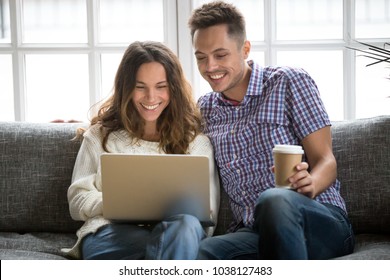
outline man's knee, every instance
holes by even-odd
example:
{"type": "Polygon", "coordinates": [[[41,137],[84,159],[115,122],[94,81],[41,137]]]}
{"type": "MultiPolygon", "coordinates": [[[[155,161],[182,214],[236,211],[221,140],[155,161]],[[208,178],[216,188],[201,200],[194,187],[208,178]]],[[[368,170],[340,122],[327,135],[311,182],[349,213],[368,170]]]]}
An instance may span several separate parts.
{"type": "Polygon", "coordinates": [[[296,192],[289,190],[276,188],[272,188],[265,191],[261,194],[257,200],[256,205],[257,207],[258,205],[273,206],[278,207],[285,204],[293,204],[294,196],[298,195],[297,194],[296,192]]]}
{"type": "Polygon", "coordinates": [[[291,217],[291,215],[296,215],[298,211],[298,207],[296,199],[295,199],[298,194],[295,192],[290,190],[273,188],[266,191],[261,194],[257,201],[255,209],[255,223],[254,227],[257,228],[266,223],[269,227],[269,223],[274,224],[280,222],[285,219],[291,217]]]}
{"type": "Polygon", "coordinates": [[[217,255],[214,249],[215,247],[215,242],[218,240],[214,237],[210,237],[202,240],[199,246],[198,254],[197,259],[202,260],[207,260],[218,259],[217,255]]]}

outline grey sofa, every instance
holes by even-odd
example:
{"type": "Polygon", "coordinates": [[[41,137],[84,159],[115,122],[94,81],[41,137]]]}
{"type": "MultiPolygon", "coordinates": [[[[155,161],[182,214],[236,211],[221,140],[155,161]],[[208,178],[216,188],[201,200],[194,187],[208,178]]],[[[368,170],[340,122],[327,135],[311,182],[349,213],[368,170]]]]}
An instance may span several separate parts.
{"type": "MultiPolygon", "coordinates": [[[[71,141],[79,124],[43,124],[19,122],[0,122],[0,259],[67,259],[60,249],[73,246],[76,238],[75,232],[81,225],[81,221],[73,221],[69,214],[66,194],[71,178],[74,163],[80,144],[76,141],[71,141]]],[[[340,259],[390,259],[390,115],[374,118],[334,123],[332,127],[334,152],[338,162],[338,177],[342,184],[342,194],[346,201],[350,219],[356,234],[356,248],[353,254],[341,257],[340,259]]],[[[227,202],[226,194],[222,193],[221,209],[216,235],[224,232],[231,220],[231,215],[227,202]]]]}

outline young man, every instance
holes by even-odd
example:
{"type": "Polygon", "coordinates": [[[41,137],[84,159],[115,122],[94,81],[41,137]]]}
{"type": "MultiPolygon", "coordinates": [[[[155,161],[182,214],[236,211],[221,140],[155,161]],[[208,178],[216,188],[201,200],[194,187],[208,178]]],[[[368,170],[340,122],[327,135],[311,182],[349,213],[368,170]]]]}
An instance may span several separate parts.
{"type": "Polygon", "coordinates": [[[233,5],[222,2],[212,2],[194,10],[189,22],[198,68],[203,78],[207,80],[214,91],[201,97],[199,103],[206,124],[205,132],[210,138],[213,144],[223,186],[229,197],[234,220],[227,234],[206,239],[201,242],[198,259],[246,259],[250,258],[271,259],[328,259],[351,253],[354,245],[352,228],[347,218],[345,203],[339,192],[340,184],[336,177],[336,163],[332,150],[330,123],[315,83],[304,70],[285,67],[261,67],[253,61],[247,61],[251,46],[246,38],[245,21],[242,15],[233,5]],[[289,178],[294,190],[279,189],[274,187],[272,148],[277,144],[303,145],[306,160],[296,166],[296,174],[289,178]]]}

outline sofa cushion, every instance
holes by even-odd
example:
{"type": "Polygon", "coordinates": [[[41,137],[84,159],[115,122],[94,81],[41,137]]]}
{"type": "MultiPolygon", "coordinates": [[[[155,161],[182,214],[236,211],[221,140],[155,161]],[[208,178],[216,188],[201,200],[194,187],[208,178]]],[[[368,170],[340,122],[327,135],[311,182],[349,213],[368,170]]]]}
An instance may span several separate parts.
{"type": "Polygon", "coordinates": [[[354,249],[354,253],[337,258],[338,259],[363,260],[390,260],[390,235],[364,234],[360,234],[356,236],[356,245],[354,249]]]}
{"type": "Polygon", "coordinates": [[[349,217],[353,226],[355,233],[390,233],[390,116],[382,116],[372,118],[347,121],[333,123],[332,129],[333,141],[333,148],[338,166],[338,178],[341,182],[341,193],[346,202],[349,217]]]}
{"type": "Polygon", "coordinates": [[[66,258],[66,254],[60,250],[63,248],[70,248],[76,243],[76,235],[71,233],[66,234],[58,233],[51,233],[45,232],[21,234],[9,232],[0,232],[0,259],[22,259],[20,258],[29,259],[62,259],[66,258]]]}
{"type": "Polygon", "coordinates": [[[42,124],[18,122],[0,123],[0,188],[1,192],[0,203],[0,231],[29,232],[39,231],[48,232],[74,232],[81,226],[80,222],[73,221],[70,216],[67,200],[67,190],[71,182],[72,173],[75,160],[80,144],[80,142],[70,140],[75,136],[76,129],[81,124],[42,124]]]}
{"type": "Polygon", "coordinates": [[[66,258],[61,256],[56,255],[32,251],[20,250],[4,249],[0,249],[0,259],[3,260],[66,260],[66,258]]]}

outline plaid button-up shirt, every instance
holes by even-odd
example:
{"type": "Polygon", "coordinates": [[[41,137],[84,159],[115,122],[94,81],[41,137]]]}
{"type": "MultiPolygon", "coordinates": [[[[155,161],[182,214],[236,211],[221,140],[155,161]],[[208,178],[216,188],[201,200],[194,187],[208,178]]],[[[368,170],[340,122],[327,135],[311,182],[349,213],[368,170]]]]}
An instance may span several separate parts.
{"type": "MultiPolygon", "coordinates": [[[[253,224],[255,203],[261,193],[269,188],[273,188],[275,183],[273,174],[270,168],[273,164],[272,149],[276,144],[292,144],[299,145],[304,137],[317,130],[330,125],[329,119],[319,95],[316,84],[304,70],[285,67],[268,67],[262,68],[252,61],[248,61],[252,71],[248,88],[243,101],[237,104],[225,99],[221,93],[212,92],[201,97],[198,102],[206,124],[205,132],[210,138],[214,147],[217,164],[219,168],[222,184],[230,199],[230,204],[235,220],[230,229],[232,231],[239,224],[250,228],[253,224]]],[[[339,192],[341,184],[336,180],[326,191],[315,198],[319,202],[332,204],[346,211],[345,203],[339,192]]]]}

